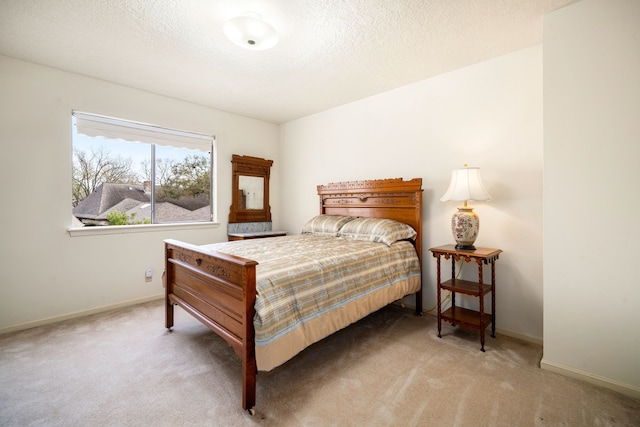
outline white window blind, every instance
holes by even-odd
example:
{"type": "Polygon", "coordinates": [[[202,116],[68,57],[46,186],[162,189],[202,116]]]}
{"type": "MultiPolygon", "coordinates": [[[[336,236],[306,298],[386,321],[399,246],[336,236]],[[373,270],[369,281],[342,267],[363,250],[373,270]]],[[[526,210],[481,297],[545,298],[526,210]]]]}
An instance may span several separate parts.
{"type": "Polygon", "coordinates": [[[157,127],[152,125],[137,123],[109,117],[74,111],[73,114],[76,120],[77,133],[93,137],[101,137],[131,141],[205,151],[211,151],[214,138],[213,136],[177,130],[157,127]]]}

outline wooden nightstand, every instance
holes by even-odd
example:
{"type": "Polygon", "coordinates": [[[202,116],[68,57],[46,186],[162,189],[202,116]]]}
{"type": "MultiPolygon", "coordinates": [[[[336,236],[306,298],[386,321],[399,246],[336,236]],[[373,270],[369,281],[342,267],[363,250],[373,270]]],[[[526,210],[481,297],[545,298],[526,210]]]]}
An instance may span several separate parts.
{"type": "Polygon", "coordinates": [[[479,330],[481,343],[481,351],[485,351],[484,345],[485,341],[485,329],[491,324],[491,336],[495,339],[495,263],[502,250],[490,248],[477,248],[473,250],[457,250],[453,244],[431,248],[430,250],[437,261],[437,309],[438,337],[441,337],[441,320],[472,329],[479,330]],[[474,261],[478,267],[478,282],[456,279],[456,270],[455,265],[456,261],[469,262],[474,261]],[[456,307],[455,302],[456,293],[473,296],[479,298],[479,311],[472,310],[460,307],[456,307]],[[447,260],[451,259],[451,279],[444,282],[441,279],[441,255],[447,260]],[[451,291],[451,307],[442,313],[441,294],[442,289],[451,291]],[[483,265],[491,265],[491,284],[483,284],[483,265]],[[484,296],[491,292],[491,314],[486,313],[484,307],[484,296]]]}
{"type": "Polygon", "coordinates": [[[256,232],[234,233],[228,233],[228,241],[241,240],[253,239],[273,237],[284,236],[286,235],[286,231],[260,231],[256,232]]]}

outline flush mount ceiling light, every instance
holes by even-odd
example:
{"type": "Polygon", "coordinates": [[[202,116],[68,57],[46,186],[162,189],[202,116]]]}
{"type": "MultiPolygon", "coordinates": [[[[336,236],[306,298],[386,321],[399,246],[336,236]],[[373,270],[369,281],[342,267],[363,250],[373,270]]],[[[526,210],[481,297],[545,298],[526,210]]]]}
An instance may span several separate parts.
{"type": "Polygon", "coordinates": [[[224,24],[224,31],[229,40],[241,47],[253,50],[263,50],[271,48],[277,44],[278,40],[278,34],[274,27],[262,19],[260,15],[251,12],[247,12],[242,15],[235,18],[231,19],[224,24]]]}

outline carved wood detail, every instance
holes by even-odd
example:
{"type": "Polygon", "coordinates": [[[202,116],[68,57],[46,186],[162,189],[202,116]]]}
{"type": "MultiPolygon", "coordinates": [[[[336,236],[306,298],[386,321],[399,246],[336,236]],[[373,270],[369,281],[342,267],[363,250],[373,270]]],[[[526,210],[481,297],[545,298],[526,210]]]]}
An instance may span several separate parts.
{"type": "Polygon", "coordinates": [[[330,183],[326,185],[317,185],[318,194],[323,194],[327,192],[332,192],[334,193],[339,190],[346,190],[349,192],[355,191],[366,188],[372,192],[382,189],[386,191],[392,191],[396,187],[401,187],[405,191],[413,191],[421,189],[421,178],[416,178],[408,181],[404,181],[403,178],[395,178],[391,179],[354,181],[334,183],[330,183]]]}

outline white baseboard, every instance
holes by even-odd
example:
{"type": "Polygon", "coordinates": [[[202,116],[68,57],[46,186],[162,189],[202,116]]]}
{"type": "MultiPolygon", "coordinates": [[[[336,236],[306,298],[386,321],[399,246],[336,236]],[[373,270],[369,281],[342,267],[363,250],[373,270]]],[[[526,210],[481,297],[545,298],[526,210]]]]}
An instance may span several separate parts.
{"type": "Polygon", "coordinates": [[[558,364],[553,362],[547,361],[543,358],[540,363],[541,368],[567,377],[583,381],[595,385],[606,388],[637,399],[640,399],[640,388],[636,387],[607,378],[558,364]]]}
{"type": "Polygon", "coordinates": [[[513,331],[499,328],[496,328],[496,334],[498,334],[506,336],[537,345],[543,346],[543,339],[541,338],[528,335],[513,331]]]}
{"type": "Polygon", "coordinates": [[[35,321],[27,322],[3,328],[0,328],[0,335],[17,331],[29,329],[36,327],[85,316],[113,310],[116,309],[139,304],[164,298],[164,293],[157,295],[136,299],[99,307],[93,309],[80,311],[63,315],[51,317],[35,321]]]}

